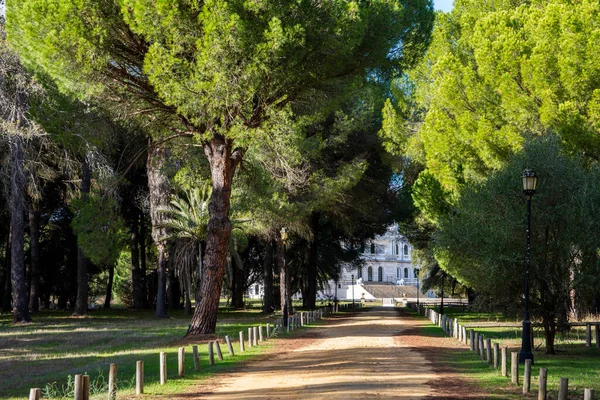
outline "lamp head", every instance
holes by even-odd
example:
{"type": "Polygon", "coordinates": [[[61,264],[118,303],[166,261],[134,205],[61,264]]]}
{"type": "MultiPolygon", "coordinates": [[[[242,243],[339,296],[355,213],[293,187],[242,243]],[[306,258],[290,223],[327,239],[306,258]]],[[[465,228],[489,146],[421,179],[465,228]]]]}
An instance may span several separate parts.
{"type": "Polygon", "coordinates": [[[522,176],[523,192],[525,195],[530,197],[534,195],[536,191],[537,181],[537,176],[535,171],[529,169],[525,169],[522,176]]]}

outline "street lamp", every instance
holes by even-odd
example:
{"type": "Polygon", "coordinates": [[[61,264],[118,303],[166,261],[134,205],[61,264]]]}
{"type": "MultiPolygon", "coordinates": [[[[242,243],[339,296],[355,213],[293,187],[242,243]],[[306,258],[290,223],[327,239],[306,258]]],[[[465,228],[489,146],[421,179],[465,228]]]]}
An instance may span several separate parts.
{"type": "Polygon", "coordinates": [[[525,276],[525,310],[523,323],[522,342],[521,349],[519,355],[519,363],[523,364],[526,359],[534,359],[531,346],[531,323],[529,315],[529,277],[530,255],[530,228],[531,206],[531,197],[535,194],[537,183],[537,177],[534,171],[527,168],[523,173],[522,177],[523,191],[527,199],[527,216],[526,239],[526,246],[525,265],[526,269],[525,276]]]}
{"type": "Polygon", "coordinates": [[[354,274],[351,275],[352,285],[352,303],[353,309],[355,305],[354,298],[354,274]]]}
{"type": "Polygon", "coordinates": [[[284,275],[283,296],[284,301],[283,314],[283,325],[287,331],[288,325],[288,307],[287,280],[288,282],[286,259],[286,245],[288,237],[287,228],[283,227],[280,232],[283,246],[283,271],[284,275]]]}
{"type": "Polygon", "coordinates": [[[417,285],[417,306],[419,306],[419,291],[420,293],[419,286],[419,269],[416,269],[417,285]]]}

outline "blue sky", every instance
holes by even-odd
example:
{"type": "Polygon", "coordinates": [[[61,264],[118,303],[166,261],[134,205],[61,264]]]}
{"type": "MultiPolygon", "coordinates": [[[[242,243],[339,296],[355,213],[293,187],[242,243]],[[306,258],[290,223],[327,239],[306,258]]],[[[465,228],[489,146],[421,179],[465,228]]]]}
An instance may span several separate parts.
{"type": "Polygon", "coordinates": [[[436,10],[439,10],[447,12],[452,10],[453,0],[434,0],[434,5],[436,10]]]}

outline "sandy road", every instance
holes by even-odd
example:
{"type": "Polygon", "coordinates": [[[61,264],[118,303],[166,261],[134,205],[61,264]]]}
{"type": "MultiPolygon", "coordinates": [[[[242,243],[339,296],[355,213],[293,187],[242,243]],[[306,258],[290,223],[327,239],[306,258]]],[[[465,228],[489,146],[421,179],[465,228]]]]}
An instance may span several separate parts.
{"type": "Polygon", "coordinates": [[[374,308],[346,317],[336,316],[334,322],[324,327],[316,328],[317,338],[304,345],[283,354],[274,353],[267,359],[250,363],[244,370],[229,375],[219,382],[211,393],[188,397],[207,399],[368,399],[377,398],[420,399],[432,394],[432,388],[426,383],[437,378],[430,365],[421,355],[402,343],[401,337],[403,330],[410,328],[410,320],[398,317],[394,308],[374,308]]]}

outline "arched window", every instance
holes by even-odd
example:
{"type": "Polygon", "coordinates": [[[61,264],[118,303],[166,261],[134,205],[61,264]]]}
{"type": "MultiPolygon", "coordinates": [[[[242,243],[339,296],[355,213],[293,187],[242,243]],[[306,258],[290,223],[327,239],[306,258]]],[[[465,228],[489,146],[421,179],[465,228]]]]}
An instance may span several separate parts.
{"type": "Polygon", "coordinates": [[[409,272],[408,268],[405,268],[404,271],[404,278],[408,278],[409,276],[409,272]]]}
{"type": "Polygon", "coordinates": [[[408,245],[405,244],[403,249],[403,253],[406,258],[409,254],[409,252],[408,245]]]}
{"type": "Polygon", "coordinates": [[[395,249],[395,254],[398,255],[399,253],[399,247],[397,243],[396,242],[395,249]]]}
{"type": "Polygon", "coordinates": [[[362,267],[359,267],[358,270],[357,278],[362,278],[362,267]]]}
{"type": "Polygon", "coordinates": [[[383,281],[383,270],[381,266],[378,269],[378,281],[381,282],[383,281]]]}
{"type": "Polygon", "coordinates": [[[368,268],[368,280],[369,282],[373,281],[373,273],[372,268],[370,265],[368,268]]]}
{"type": "Polygon", "coordinates": [[[416,278],[420,277],[418,276],[419,274],[419,269],[414,269],[414,273],[415,277],[416,278]]]}
{"type": "Polygon", "coordinates": [[[397,268],[397,278],[400,278],[400,268],[397,268]]]}
{"type": "Polygon", "coordinates": [[[375,254],[375,244],[373,243],[371,243],[371,254],[375,254]]]}

